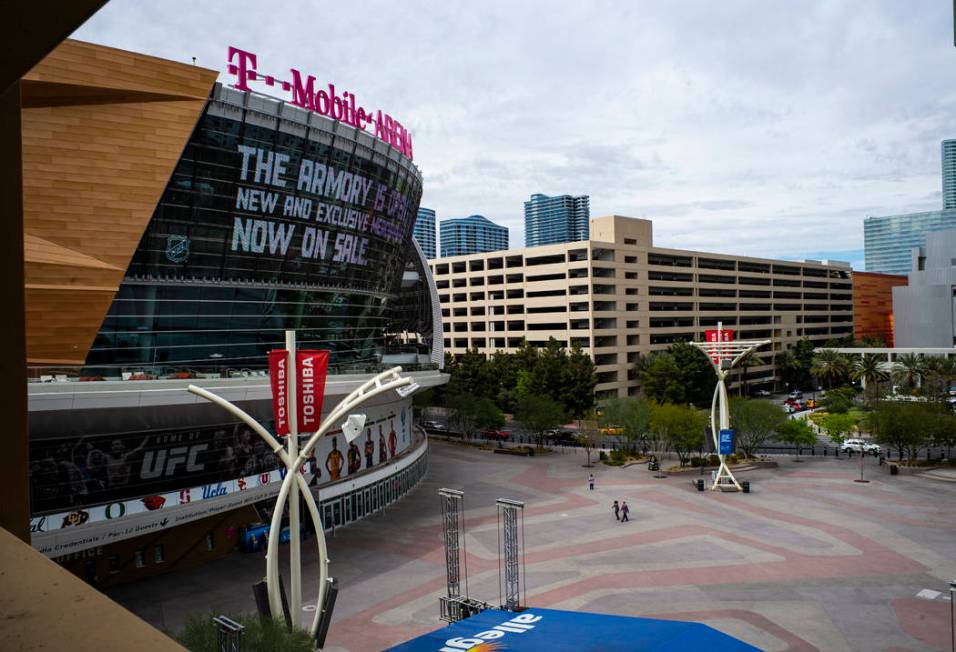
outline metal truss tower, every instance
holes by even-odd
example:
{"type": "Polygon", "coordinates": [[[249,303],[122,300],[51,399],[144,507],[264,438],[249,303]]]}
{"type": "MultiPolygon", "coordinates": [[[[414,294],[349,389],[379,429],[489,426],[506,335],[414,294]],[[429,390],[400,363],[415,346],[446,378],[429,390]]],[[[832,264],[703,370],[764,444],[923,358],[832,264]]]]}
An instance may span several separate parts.
{"type": "Polygon", "coordinates": [[[522,582],[526,575],[524,565],[524,503],[507,499],[498,499],[496,502],[498,521],[499,581],[499,598],[502,610],[520,611],[526,597],[526,583],[522,582]]]}

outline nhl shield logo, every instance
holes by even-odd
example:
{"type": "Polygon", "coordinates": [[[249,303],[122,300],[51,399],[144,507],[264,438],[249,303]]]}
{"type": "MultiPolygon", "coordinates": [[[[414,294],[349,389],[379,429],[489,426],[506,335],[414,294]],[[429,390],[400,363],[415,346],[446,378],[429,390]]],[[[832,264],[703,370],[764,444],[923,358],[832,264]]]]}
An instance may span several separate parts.
{"type": "Polygon", "coordinates": [[[165,254],[168,260],[174,263],[179,264],[186,262],[189,256],[189,251],[190,241],[186,236],[180,235],[171,235],[167,237],[165,254]]]}

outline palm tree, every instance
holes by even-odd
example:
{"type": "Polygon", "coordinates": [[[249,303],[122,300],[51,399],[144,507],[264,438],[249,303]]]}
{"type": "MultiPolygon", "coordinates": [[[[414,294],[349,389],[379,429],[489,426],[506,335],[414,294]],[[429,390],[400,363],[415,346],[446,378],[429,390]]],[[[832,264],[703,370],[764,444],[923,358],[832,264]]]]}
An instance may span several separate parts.
{"type": "Polygon", "coordinates": [[[842,380],[846,377],[848,370],[848,364],[845,358],[839,353],[831,349],[823,349],[815,354],[811,368],[811,374],[821,380],[826,380],[828,389],[832,389],[834,383],[842,380]]]}
{"type": "Polygon", "coordinates": [[[938,399],[946,397],[953,380],[956,376],[956,358],[944,357],[930,357],[925,360],[925,370],[928,381],[938,399]]]}
{"type": "Polygon", "coordinates": [[[866,395],[879,397],[879,383],[888,379],[890,374],[882,368],[882,363],[879,358],[874,355],[865,355],[855,360],[851,374],[852,379],[862,381],[866,395]]]}
{"type": "Polygon", "coordinates": [[[746,377],[747,371],[750,367],[757,366],[765,364],[763,360],[752,351],[749,351],[741,357],[737,364],[740,371],[738,375],[738,381],[739,395],[742,396],[746,393],[747,381],[746,377]]]}
{"type": "Polygon", "coordinates": [[[926,374],[926,367],[925,360],[920,356],[916,354],[902,354],[895,359],[897,367],[893,373],[893,380],[911,390],[914,390],[922,385],[922,382],[926,374]]]}

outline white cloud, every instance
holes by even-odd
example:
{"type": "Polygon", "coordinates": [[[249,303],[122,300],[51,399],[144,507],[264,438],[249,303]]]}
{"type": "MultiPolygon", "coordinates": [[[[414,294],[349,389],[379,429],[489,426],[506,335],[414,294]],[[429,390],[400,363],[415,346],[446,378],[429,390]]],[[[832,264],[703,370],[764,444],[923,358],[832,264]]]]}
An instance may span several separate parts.
{"type": "Polygon", "coordinates": [[[261,69],[299,67],[353,91],[368,105],[386,108],[414,132],[416,161],[425,175],[424,205],[437,209],[439,219],[479,213],[510,227],[514,246],[523,243],[523,203],[532,192],[590,194],[592,215],[615,213],[654,218],[656,240],[660,245],[755,255],[794,256],[797,252],[860,250],[864,216],[933,209],[939,205],[939,140],[956,135],[952,120],[956,106],[956,59],[949,5],[858,0],[781,3],[736,0],[669,3],[599,2],[302,2],[291,4],[113,0],[74,36],[81,39],[183,61],[196,55],[199,65],[224,70],[228,44],[258,52],[261,69]]]}

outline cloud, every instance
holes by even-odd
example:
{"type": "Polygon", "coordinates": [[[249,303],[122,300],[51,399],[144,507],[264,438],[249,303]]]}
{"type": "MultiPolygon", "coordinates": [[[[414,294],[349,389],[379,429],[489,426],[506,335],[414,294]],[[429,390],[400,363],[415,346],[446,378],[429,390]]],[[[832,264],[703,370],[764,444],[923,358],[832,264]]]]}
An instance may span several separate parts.
{"type": "Polygon", "coordinates": [[[228,44],[258,52],[261,66],[280,72],[293,65],[353,91],[368,105],[386,108],[414,132],[416,160],[425,178],[423,204],[437,210],[439,219],[479,213],[512,228],[512,244],[523,243],[523,202],[534,192],[590,194],[593,216],[611,213],[650,217],[658,244],[753,255],[785,256],[826,246],[842,252],[861,249],[863,217],[939,207],[939,140],[953,136],[956,85],[950,9],[945,3],[902,4],[894,0],[862,0],[768,3],[761,0],[692,0],[676,3],[505,1],[463,3],[420,0],[349,3],[301,2],[281,7],[245,0],[214,2],[111,0],[75,37],[172,59],[224,70],[228,44]]]}

